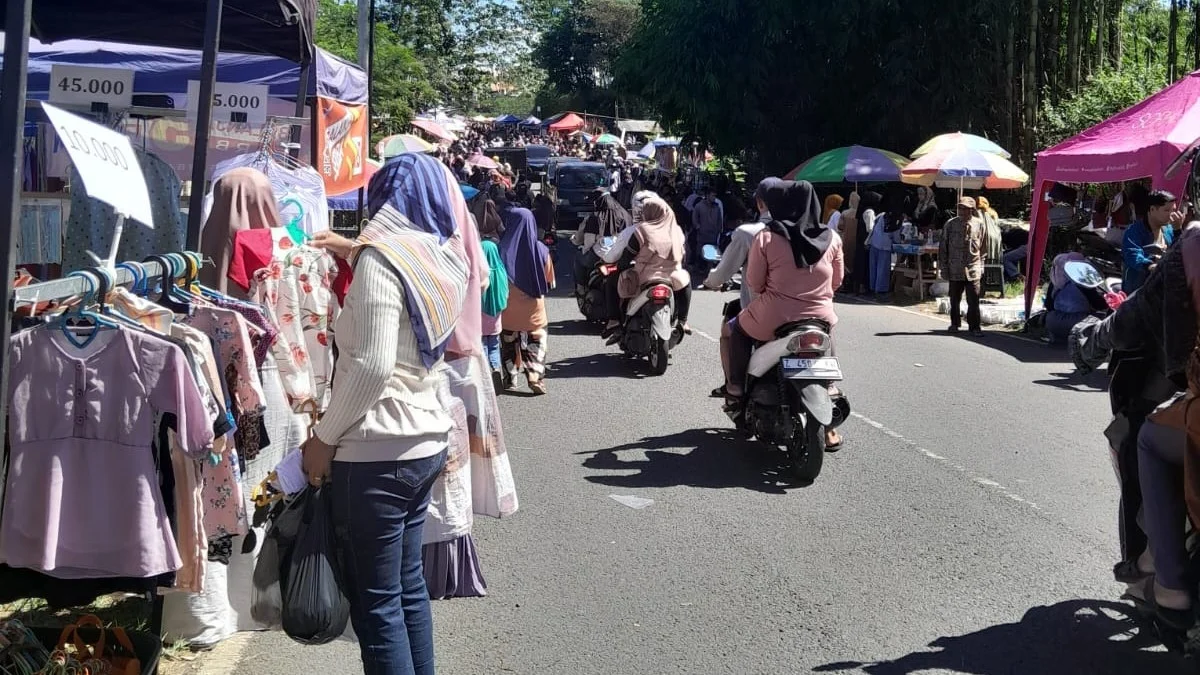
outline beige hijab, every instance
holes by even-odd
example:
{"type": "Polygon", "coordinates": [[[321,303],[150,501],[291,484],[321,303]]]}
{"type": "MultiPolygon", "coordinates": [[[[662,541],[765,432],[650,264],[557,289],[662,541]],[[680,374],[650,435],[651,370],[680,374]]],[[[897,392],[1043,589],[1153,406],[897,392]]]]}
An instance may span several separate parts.
{"type": "Polygon", "coordinates": [[[281,226],[275,198],[269,178],[258,170],[246,167],[231,170],[220,178],[213,187],[213,206],[203,227],[201,237],[201,252],[215,262],[214,266],[202,268],[199,276],[202,283],[221,292],[227,292],[227,276],[234,238],[238,231],[281,226]]]}
{"type": "Polygon", "coordinates": [[[643,200],[641,211],[642,220],[638,227],[638,234],[642,241],[641,246],[650,250],[656,255],[664,260],[675,262],[683,261],[684,235],[677,223],[673,210],[661,197],[654,195],[643,200]]]}
{"type": "Polygon", "coordinates": [[[860,200],[859,192],[855,191],[850,194],[848,201],[848,208],[843,211],[839,224],[839,228],[845,230],[850,225],[856,223],[857,219],[857,212],[860,200]]]}

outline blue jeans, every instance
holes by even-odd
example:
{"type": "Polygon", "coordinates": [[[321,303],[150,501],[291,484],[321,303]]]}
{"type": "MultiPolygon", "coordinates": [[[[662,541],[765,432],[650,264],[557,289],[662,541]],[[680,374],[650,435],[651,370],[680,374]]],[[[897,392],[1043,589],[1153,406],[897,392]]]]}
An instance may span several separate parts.
{"type": "Polygon", "coordinates": [[[436,456],[408,461],[357,463],[335,461],[332,466],[333,514],[340,539],[346,588],[354,631],[359,641],[364,675],[434,675],[434,656],[432,614],[422,566],[422,530],[432,486],[445,465],[447,454],[444,450],[436,456]]]}
{"type": "Polygon", "coordinates": [[[1165,588],[1176,590],[1187,590],[1187,554],[1184,528],[1187,518],[1183,469],[1187,438],[1185,432],[1147,420],[1142,426],[1137,438],[1139,479],[1143,497],[1144,528],[1147,534],[1156,570],[1156,581],[1165,588]]]}
{"type": "Polygon", "coordinates": [[[483,335],[483,344],[490,364],[493,370],[498,370],[501,366],[500,335],[483,335]]]}
{"type": "Polygon", "coordinates": [[[869,251],[870,276],[868,288],[875,293],[888,293],[891,289],[891,273],[892,251],[871,247],[869,251]]]}

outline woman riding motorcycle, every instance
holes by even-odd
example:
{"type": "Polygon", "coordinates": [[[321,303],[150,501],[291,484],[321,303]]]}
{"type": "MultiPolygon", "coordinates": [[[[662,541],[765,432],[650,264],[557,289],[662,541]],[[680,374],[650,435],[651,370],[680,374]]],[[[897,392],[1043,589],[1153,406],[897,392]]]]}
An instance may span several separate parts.
{"type": "Polygon", "coordinates": [[[692,332],[688,323],[691,295],[690,275],[683,268],[685,235],[677,223],[673,211],[667,203],[654,193],[639,193],[634,202],[639,204],[640,220],[627,235],[628,242],[623,248],[618,266],[623,270],[617,284],[617,293],[607,295],[608,312],[610,319],[605,332],[610,335],[606,344],[615,344],[620,341],[621,301],[635,297],[644,285],[654,280],[668,280],[674,292],[676,321],[688,335],[692,332]]]}
{"type": "MultiPolygon", "coordinates": [[[[838,320],[832,302],[835,290],[842,282],[844,273],[842,245],[839,235],[820,223],[821,207],[812,184],[806,181],[783,181],[771,178],[764,180],[763,200],[773,220],[756,236],[747,260],[745,280],[755,295],[754,300],[723,328],[721,342],[722,361],[726,379],[725,390],[728,407],[740,406],[750,359],[755,343],[773,340],[775,330],[786,323],[809,318],[819,318],[834,326],[838,320]]],[[[827,449],[838,449],[841,441],[835,429],[827,432],[827,449]]]]}

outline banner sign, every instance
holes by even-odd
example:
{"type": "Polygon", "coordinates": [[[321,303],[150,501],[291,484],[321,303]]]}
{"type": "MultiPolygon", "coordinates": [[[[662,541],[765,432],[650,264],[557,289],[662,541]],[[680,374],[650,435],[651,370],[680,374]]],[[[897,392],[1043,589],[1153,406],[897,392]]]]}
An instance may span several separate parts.
{"type": "Polygon", "coordinates": [[[367,104],[345,104],[331,98],[317,97],[317,116],[318,170],[323,177],[327,195],[339,195],[365,186],[365,168],[369,129],[367,104]]]}

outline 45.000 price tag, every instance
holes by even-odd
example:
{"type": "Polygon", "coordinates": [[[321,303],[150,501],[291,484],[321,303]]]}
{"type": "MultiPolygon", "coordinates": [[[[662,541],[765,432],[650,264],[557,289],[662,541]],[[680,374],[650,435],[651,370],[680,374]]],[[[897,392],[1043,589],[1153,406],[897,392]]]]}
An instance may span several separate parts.
{"type": "Polygon", "coordinates": [[[116,212],[138,221],[149,227],[154,226],[148,191],[140,165],[128,137],[48,104],[43,103],[42,108],[60,137],[83,182],[89,196],[111,205],[116,212]]]}
{"type": "Polygon", "coordinates": [[[115,107],[128,107],[132,105],[134,71],[128,69],[95,67],[60,64],[53,64],[51,68],[49,99],[52,103],[86,105],[93,103],[105,103],[115,107]]]}

